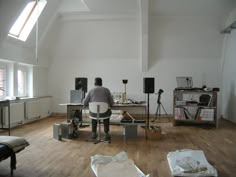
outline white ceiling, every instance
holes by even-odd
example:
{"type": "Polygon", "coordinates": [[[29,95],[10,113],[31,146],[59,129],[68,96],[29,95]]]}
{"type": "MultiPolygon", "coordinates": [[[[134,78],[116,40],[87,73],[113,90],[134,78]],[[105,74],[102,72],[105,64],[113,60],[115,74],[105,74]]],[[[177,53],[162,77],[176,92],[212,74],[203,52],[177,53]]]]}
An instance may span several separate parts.
{"type": "Polygon", "coordinates": [[[152,14],[159,15],[167,15],[180,16],[184,15],[189,16],[216,16],[214,17],[225,15],[234,8],[236,4],[236,0],[151,0],[151,10],[152,14]]]}
{"type": "Polygon", "coordinates": [[[86,12],[96,13],[100,13],[104,14],[111,13],[135,13],[138,11],[139,7],[139,0],[61,0],[60,12],[79,12],[77,11],[83,12],[88,11],[86,12]]]}
{"type": "MultiPolygon", "coordinates": [[[[236,0],[150,0],[150,9],[151,15],[164,16],[209,16],[222,17],[229,14],[228,13],[236,7],[236,0]]],[[[102,13],[101,14],[132,14],[134,15],[140,13],[140,0],[61,0],[59,11],[60,13],[77,12],[102,13]]]]}
{"type": "MultiPolygon", "coordinates": [[[[83,17],[91,14],[91,18],[96,18],[97,15],[101,15],[101,17],[105,17],[111,15],[126,16],[139,16],[140,12],[140,1],[146,1],[144,0],[48,0],[48,2],[45,9],[40,17],[39,26],[39,38],[47,33],[47,31],[53,23],[58,11],[60,15],[67,17],[83,18],[83,17]]],[[[225,18],[236,6],[236,0],[150,0],[150,15],[155,16],[211,16],[224,23],[225,18]]],[[[0,36],[7,36],[8,31],[9,27],[13,21],[9,20],[8,22],[4,16],[9,16],[7,12],[10,14],[17,11],[15,9],[17,5],[13,0],[0,0],[0,7],[4,7],[5,11],[1,11],[0,13],[2,13],[4,18],[0,18],[5,21],[0,24],[7,24],[6,26],[1,25],[0,29],[0,36]]],[[[35,44],[35,27],[34,30],[27,41],[23,45],[32,46],[35,44]]],[[[25,5],[28,0],[17,0],[18,1],[25,5]]],[[[23,8],[19,5],[18,9],[19,11],[23,8]]]]}

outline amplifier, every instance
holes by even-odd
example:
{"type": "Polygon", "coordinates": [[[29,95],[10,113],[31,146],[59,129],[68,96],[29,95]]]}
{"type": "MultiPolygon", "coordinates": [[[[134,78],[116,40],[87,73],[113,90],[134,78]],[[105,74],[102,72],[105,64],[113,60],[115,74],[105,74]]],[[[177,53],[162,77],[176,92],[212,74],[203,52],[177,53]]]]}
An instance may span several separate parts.
{"type": "Polygon", "coordinates": [[[57,123],[56,122],[53,126],[53,138],[57,139],[58,140],[62,140],[62,133],[61,128],[61,124],[57,123]]]}
{"type": "Polygon", "coordinates": [[[61,124],[62,134],[62,138],[67,138],[68,139],[73,138],[73,124],[70,122],[64,122],[62,123],[61,124]]]}

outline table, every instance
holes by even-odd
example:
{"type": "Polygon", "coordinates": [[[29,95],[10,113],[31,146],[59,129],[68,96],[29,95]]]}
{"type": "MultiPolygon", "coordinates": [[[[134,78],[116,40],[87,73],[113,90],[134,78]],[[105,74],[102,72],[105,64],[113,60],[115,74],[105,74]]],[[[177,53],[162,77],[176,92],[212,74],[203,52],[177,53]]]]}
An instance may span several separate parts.
{"type": "MultiPolygon", "coordinates": [[[[129,112],[131,114],[135,113],[135,114],[139,113],[144,114],[146,114],[146,104],[114,104],[111,109],[114,110],[121,110],[129,112]]],[[[67,108],[67,120],[70,120],[73,116],[73,114],[72,113],[77,110],[87,109],[89,108],[84,108],[83,104],[81,103],[63,103],[58,105],[66,106],[67,108]]],[[[145,135],[147,139],[147,131],[145,127],[145,135]]],[[[147,123],[147,119],[145,122],[147,123]]],[[[122,125],[125,123],[121,123],[122,125]]]]}
{"type": "MultiPolygon", "coordinates": [[[[121,110],[129,112],[130,114],[134,113],[138,114],[136,113],[146,114],[146,104],[114,104],[111,109],[114,110],[121,110]]],[[[67,108],[67,119],[70,120],[72,116],[72,112],[78,110],[86,109],[88,108],[84,108],[82,103],[63,103],[58,105],[66,106],[67,108]]]]}

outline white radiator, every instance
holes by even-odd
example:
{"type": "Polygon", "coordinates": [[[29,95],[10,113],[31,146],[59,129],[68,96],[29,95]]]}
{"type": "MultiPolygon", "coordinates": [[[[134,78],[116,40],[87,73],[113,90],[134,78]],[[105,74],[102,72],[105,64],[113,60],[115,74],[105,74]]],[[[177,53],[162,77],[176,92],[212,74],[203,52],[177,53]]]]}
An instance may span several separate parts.
{"type": "MultiPolygon", "coordinates": [[[[10,106],[10,124],[12,125],[16,125],[20,123],[23,123],[25,115],[24,117],[24,104],[23,102],[21,103],[11,103],[10,106]]],[[[8,109],[9,108],[5,107],[3,113],[4,121],[4,125],[8,125],[8,109]]]]}
{"type": "Polygon", "coordinates": [[[34,100],[36,101],[29,101],[25,102],[25,109],[26,119],[28,120],[36,118],[40,118],[40,111],[39,107],[40,105],[38,100],[34,100]]]}
{"type": "Polygon", "coordinates": [[[44,118],[50,116],[51,114],[51,107],[52,103],[51,102],[51,98],[45,97],[47,98],[41,98],[39,99],[40,107],[40,118],[44,118]]]}

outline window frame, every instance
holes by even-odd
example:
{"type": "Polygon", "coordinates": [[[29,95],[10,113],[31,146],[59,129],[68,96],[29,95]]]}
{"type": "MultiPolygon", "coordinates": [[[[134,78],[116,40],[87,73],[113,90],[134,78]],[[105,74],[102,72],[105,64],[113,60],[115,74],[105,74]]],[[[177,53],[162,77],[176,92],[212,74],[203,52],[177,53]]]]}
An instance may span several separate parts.
{"type": "Polygon", "coordinates": [[[13,25],[9,31],[8,36],[18,39],[22,41],[26,41],[29,35],[37,21],[39,17],[47,3],[47,0],[35,0],[28,2],[23,10],[13,25]],[[30,4],[33,3],[32,5],[30,4]]]}
{"type": "Polygon", "coordinates": [[[18,86],[15,89],[15,94],[16,96],[21,98],[22,97],[29,97],[30,95],[30,84],[29,86],[30,82],[29,80],[30,74],[30,66],[22,64],[17,64],[15,71],[16,72],[15,77],[16,77],[15,80],[15,86],[18,86]],[[19,73],[17,72],[22,71],[24,74],[23,78],[24,82],[24,93],[22,94],[19,93],[19,84],[18,79],[19,81],[19,75],[18,75],[19,73]]]}

